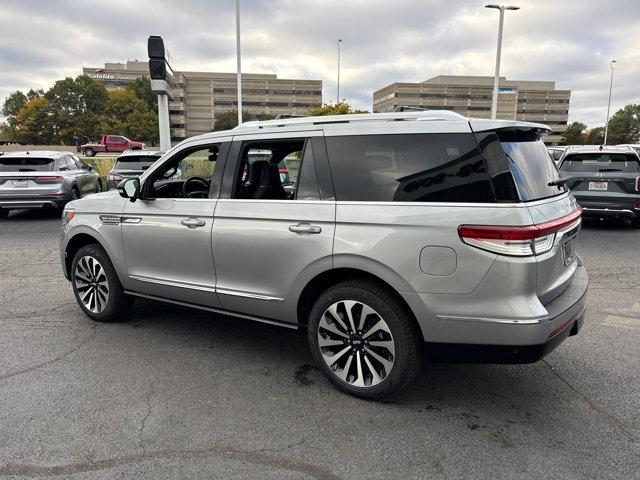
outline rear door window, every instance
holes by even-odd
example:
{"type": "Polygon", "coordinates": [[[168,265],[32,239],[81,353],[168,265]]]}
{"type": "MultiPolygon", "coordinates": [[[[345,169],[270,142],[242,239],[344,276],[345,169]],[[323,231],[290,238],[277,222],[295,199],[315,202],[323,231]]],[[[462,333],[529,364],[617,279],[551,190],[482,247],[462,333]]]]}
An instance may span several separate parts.
{"type": "Polygon", "coordinates": [[[337,201],[415,202],[495,202],[485,164],[472,134],[452,133],[448,134],[404,134],[348,136],[327,136],[326,142],[337,201]]]}
{"type": "Polygon", "coordinates": [[[636,155],[617,153],[578,153],[567,155],[560,166],[561,171],[574,172],[636,172],[640,171],[640,164],[636,155]]]}

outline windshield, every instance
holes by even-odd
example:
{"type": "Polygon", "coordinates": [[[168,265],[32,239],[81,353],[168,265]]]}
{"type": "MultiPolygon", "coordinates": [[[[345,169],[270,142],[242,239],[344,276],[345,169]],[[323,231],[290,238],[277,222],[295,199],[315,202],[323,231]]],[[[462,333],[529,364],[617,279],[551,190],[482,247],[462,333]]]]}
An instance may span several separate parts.
{"type": "Polygon", "coordinates": [[[49,171],[54,171],[54,160],[47,158],[17,157],[6,157],[4,158],[0,157],[0,172],[26,172],[49,171]]]}
{"type": "Polygon", "coordinates": [[[637,156],[628,154],[606,153],[581,153],[577,154],[567,155],[563,161],[560,170],[570,172],[636,172],[640,171],[640,166],[637,156]]]}
{"type": "Polygon", "coordinates": [[[546,147],[536,132],[496,131],[510,166],[520,197],[524,201],[537,200],[561,194],[568,190],[563,186],[549,186],[549,183],[558,180],[560,176],[558,169],[549,155],[546,147]]]}
{"type": "Polygon", "coordinates": [[[122,157],[118,159],[114,167],[114,170],[146,170],[151,166],[157,161],[159,157],[155,156],[133,156],[129,157],[122,157]]]}

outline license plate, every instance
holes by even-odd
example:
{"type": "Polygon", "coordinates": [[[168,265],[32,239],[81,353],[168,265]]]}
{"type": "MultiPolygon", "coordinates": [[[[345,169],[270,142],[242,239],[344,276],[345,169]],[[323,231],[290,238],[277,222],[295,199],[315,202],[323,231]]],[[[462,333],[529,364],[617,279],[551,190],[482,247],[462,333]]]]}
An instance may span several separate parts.
{"type": "Polygon", "coordinates": [[[12,183],[13,188],[28,188],[28,183],[26,180],[22,181],[18,181],[14,180],[12,183]]]}
{"type": "Polygon", "coordinates": [[[573,245],[571,241],[569,241],[562,244],[562,251],[564,264],[565,266],[569,264],[570,264],[574,257],[574,252],[573,245]]]}
{"type": "Polygon", "coordinates": [[[589,186],[588,189],[594,191],[607,191],[608,189],[608,182],[589,182],[589,186]]]}

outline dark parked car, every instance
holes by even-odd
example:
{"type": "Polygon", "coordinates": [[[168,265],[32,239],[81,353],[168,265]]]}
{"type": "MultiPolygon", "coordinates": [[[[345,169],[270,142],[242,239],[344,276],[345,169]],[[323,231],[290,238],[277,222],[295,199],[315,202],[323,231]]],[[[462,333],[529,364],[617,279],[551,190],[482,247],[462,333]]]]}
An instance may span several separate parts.
{"type": "Polygon", "coordinates": [[[57,208],[62,209],[67,202],[78,199],[85,195],[102,191],[102,184],[99,174],[90,166],[85,164],[74,154],[69,152],[43,151],[23,152],[6,153],[0,157],[0,216],[5,217],[11,209],[50,208],[57,208]]]}
{"type": "Polygon", "coordinates": [[[567,150],[561,159],[559,168],[563,177],[570,179],[565,183],[571,190],[578,202],[583,208],[583,216],[588,216],[601,218],[612,217],[640,223],[640,158],[634,149],[629,147],[585,146],[583,147],[572,147],[567,150]]]}
{"type": "Polygon", "coordinates": [[[106,181],[107,190],[115,189],[120,182],[124,179],[139,177],[142,173],[157,161],[164,153],[157,151],[133,150],[128,150],[118,157],[112,170],[107,174],[106,181]]]}

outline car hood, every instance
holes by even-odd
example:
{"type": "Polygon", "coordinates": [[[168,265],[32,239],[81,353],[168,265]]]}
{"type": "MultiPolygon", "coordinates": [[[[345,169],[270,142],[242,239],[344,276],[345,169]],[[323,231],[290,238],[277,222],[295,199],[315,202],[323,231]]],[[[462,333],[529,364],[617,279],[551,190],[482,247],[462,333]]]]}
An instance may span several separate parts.
{"type": "Polygon", "coordinates": [[[117,189],[104,192],[91,194],[87,195],[80,199],[68,203],[66,208],[72,208],[79,212],[113,213],[120,214],[127,199],[121,197],[117,189]]]}

